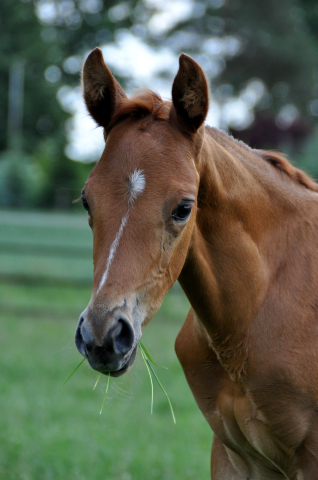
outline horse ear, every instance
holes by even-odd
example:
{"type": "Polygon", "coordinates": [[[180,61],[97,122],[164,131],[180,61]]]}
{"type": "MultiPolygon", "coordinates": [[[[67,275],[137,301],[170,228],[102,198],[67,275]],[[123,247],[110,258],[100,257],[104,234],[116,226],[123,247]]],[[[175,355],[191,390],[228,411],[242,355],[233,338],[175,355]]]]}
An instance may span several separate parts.
{"type": "Polygon", "coordinates": [[[84,98],[88,111],[96,122],[106,129],[115,111],[118,107],[123,99],[127,98],[119,83],[115,80],[104,61],[102,52],[99,48],[95,48],[89,55],[85,62],[82,74],[83,92],[84,98]]]}
{"type": "Polygon", "coordinates": [[[179,59],[179,70],[174,80],[172,91],[172,97],[173,105],[180,128],[189,132],[196,132],[205,120],[209,106],[208,84],[202,69],[192,58],[182,53],[179,59]]]}

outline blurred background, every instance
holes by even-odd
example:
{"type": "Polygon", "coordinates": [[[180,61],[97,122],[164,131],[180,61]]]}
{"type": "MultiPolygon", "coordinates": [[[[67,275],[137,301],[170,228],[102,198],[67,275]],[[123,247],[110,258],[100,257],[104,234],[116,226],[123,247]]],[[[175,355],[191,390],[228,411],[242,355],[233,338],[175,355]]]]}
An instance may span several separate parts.
{"type": "Polygon", "coordinates": [[[64,382],[81,359],[74,346],[73,337],[78,316],[89,300],[92,277],[92,240],[83,208],[75,203],[87,176],[103,149],[103,135],[86,113],[81,97],[80,72],[85,57],[96,45],[102,49],[107,63],[128,94],[140,87],[150,87],[169,100],[172,81],[178,69],[178,57],[182,51],[189,54],[202,66],[210,80],[211,102],[207,123],[226,130],[253,147],[279,150],[285,153],[292,162],[318,179],[318,5],[316,0],[200,0],[134,0],[121,2],[109,0],[1,0],[0,7],[0,311],[1,317],[0,356],[0,477],[6,479],[108,479],[112,480],[151,479],[209,479],[209,454],[212,436],[193,400],[173,351],[174,339],[186,315],[188,304],[178,286],[173,288],[146,333],[144,342],[158,363],[170,368],[157,372],[169,395],[176,413],[177,425],[173,425],[167,400],[160,390],[155,390],[154,414],[150,415],[150,382],[141,358],[128,375],[111,383],[103,414],[99,415],[106,382],[102,378],[95,390],[96,375],[84,363],[64,387],[64,382]]]}

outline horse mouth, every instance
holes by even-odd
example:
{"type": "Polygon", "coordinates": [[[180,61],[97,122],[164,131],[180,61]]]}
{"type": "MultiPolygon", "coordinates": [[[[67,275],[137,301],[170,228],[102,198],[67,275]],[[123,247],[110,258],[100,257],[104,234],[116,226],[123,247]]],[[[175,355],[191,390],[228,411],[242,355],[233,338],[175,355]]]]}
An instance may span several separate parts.
{"type": "Polygon", "coordinates": [[[136,357],[138,345],[138,341],[132,327],[126,318],[123,313],[120,318],[114,324],[103,341],[101,345],[97,344],[91,332],[91,329],[82,315],[80,319],[75,334],[75,343],[78,350],[86,359],[92,369],[106,375],[117,377],[122,375],[130,369],[136,357]]]}
{"type": "Polygon", "coordinates": [[[101,373],[105,375],[109,375],[113,377],[118,377],[126,373],[132,366],[135,360],[137,352],[137,344],[128,358],[124,365],[119,369],[120,370],[110,371],[106,369],[104,370],[100,370],[101,373]]]}

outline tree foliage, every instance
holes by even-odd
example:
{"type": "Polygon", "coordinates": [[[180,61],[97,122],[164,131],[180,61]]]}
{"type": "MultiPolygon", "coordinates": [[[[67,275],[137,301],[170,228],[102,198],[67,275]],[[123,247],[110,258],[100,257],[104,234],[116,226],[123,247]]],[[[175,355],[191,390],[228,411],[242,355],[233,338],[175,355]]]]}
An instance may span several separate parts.
{"type": "MultiPolygon", "coordinates": [[[[312,126],[318,115],[318,8],[315,0],[269,0],[265,3],[258,0],[184,0],[185,14],[173,22],[173,12],[181,7],[181,0],[175,0],[165,12],[166,4],[153,0],[130,0],[121,2],[117,0],[1,0],[0,7],[0,170],[2,192],[0,202],[7,204],[29,204],[47,206],[68,204],[72,195],[64,193],[80,184],[79,177],[85,177],[87,168],[67,159],[64,152],[66,142],[65,125],[70,115],[63,110],[57,99],[57,93],[63,85],[75,86],[79,84],[79,74],[84,56],[90,49],[116,41],[116,33],[126,30],[155,48],[165,46],[178,55],[183,51],[191,55],[202,65],[210,79],[212,96],[221,107],[221,125],[230,127],[237,135],[258,147],[292,148],[300,150],[301,143],[313,130],[312,126]],[[19,138],[8,131],[10,71],[17,65],[22,65],[24,86],[22,130],[19,138]],[[240,120],[233,122],[233,98],[244,104],[254,121],[248,128],[242,131],[248,125],[240,120]],[[25,164],[17,173],[21,161],[25,164]]],[[[172,77],[172,72],[163,68],[162,77],[172,77]]]]}
{"type": "Polygon", "coordinates": [[[63,111],[57,99],[57,91],[63,84],[75,85],[79,83],[79,74],[84,53],[96,46],[113,40],[116,27],[130,27],[131,21],[122,11],[113,12],[113,20],[109,13],[117,1],[107,0],[107,9],[101,0],[3,0],[0,4],[0,170],[2,188],[0,202],[6,205],[17,205],[30,204],[44,206],[62,206],[69,205],[71,196],[70,190],[79,183],[78,178],[86,169],[67,159],[64,153],[66,142],[65,123],[70,115],[63,111]],[[8,124],[10,106],[9,97],[10,74],[16,65],[22,66],[23,101],[22,128],[8,124]]]}
{"type": "MultiPolygon", "coordinates": [[[[204,68],[210,78],[212,95],[221,107],[221,126],[229,128],[235,135],[255,147],[262,148],[279,148],[295,156],[295,152],[300,155],[305,141],[310,135],[315,134],[314,124],[318,116],[318,58],[317,54],[318,42],[318,8],[316,0],[269,0],[265,2],[258,0],[203,0],[193,3],[192,12],[184,20],[179,22],[169,31],[163,29],[158,35],[150,35],[149,40],[156,45],[166,45],[177,53],[184,51],[193,56],[204,68]],[[235,105],[233,98],[244,103],[250,114],[244,123],[240,117],[235,118],[235,105]]],[[[313,174],[318,175],[317,161],[312,158],[309,169],[313,174]]]]}

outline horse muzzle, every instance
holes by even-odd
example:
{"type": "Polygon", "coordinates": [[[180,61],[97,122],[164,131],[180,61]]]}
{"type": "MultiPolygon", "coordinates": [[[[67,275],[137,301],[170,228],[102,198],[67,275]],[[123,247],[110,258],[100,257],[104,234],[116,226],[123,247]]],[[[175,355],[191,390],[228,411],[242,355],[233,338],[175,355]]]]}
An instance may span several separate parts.
{"type": "Polygon", "coordinates": [[[94,331],[88,317],[86,309],[82,314],[78,323],[75,335],[75,342],[78,350],[88,361],[92,368],[104,374],[109,374],[112,376],[119,376],[126,372],[134,362],[137,350],[137,339],[133,328],[126,313],[117,308],[105,315],[104,321],[95,332],[94,331]]]}

